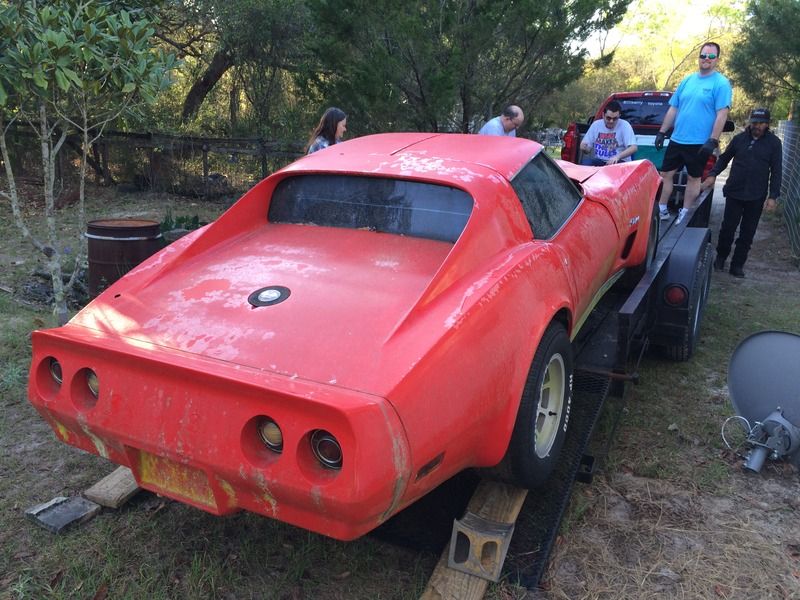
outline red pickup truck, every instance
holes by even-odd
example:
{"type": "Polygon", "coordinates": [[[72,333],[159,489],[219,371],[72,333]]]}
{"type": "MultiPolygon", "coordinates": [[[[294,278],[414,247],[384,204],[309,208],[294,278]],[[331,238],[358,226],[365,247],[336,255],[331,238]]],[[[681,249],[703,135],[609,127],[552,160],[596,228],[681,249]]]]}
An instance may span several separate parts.
{"type": "MultiPolygon", "coordinates": [[[[657,151],[654,146],[655,138],[667,112],[672,92],[666,91],[632,91],[613,93],[603,101],[594,115],[588,118],[586,123],[573,122],[568,127],[563,139],[561,154],[562,160],[579,164],[582,157],[580,146],[581,140],[593,121],[602,118],[607,105],[613,100],[619,102],[622,108],[620,116],[632,126],[638,148],[632,160],[647,159],[654,163],[656,167],[660,168],[665,151],[657,151]]],[[[670,204],[681,205],[686,183],[686,171],[681,171],[675,175],[675,185],[670,204]]],[[[713,166],[717,156],[711,155],[703,175],[703,179],[713,166]]],[[[726,124],[724,131],[733,131],[734,127],[733,122],[729,120],[726,124]]],[[[710,211],[711,201],[704,204],[710,211]]],[[[665,146],[669,144],[669,139],[666,139],[665,146]]]]}
{"type": "Polygon", "coordinates": [[[660,168],[663,153],[656,150],[653,143],[669,107],[669,102],[672,92],[662,91],[636,91],[634,92],[620,92],[612,94],[602,102],[596,113],[584,123],[573,122],[569,125],[566,133],[563,137],[563,144],[561,154],[562,160],[580,164],[581,155],[580,144],[582,138],[593,121],[602,118],[606,107],[611,101],[616,100],[622,106],[621,117],[631,125],[635,134],[638,148],[633,160],[648,159],[660,168]]]}

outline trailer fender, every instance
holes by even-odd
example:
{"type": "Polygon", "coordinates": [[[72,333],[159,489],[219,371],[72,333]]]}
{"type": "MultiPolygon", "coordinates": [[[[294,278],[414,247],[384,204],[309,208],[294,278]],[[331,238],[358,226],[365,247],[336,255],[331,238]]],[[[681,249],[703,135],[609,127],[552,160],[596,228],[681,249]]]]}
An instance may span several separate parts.
{"type": "Polygon", "coordinates": [[[650,341],[653,345],[663,347],[668,355],[675,360],[687,360],[693,354],[698,338],[700,322],[708,295],[711,269],[711,233],[709,229],[688,227],[676,244],[662,270],[656,285],[655,322],[650,335],[650,341]]]}

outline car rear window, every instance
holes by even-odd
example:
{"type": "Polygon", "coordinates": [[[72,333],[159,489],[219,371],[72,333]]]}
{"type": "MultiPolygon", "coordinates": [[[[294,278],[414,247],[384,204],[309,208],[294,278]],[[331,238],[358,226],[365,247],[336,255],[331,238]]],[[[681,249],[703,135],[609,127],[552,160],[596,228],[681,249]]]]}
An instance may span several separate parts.
{"type": "Polygon", "coordinates": [[[620,117],[627,121],[632,125],[649,125],[660,126],[663,121],[669,107],[668,98],[631,98],[627,99],[618,99],[622,109],[620,117]]]}
{"type": "Polygon", "coordinates": [[[457,240],[465,226],[473,207],[472,197],[462,190],[446,186],[406,180],[345,175],[302,175],[283,180],[276,187],[269,207],[268,218],[270,222],[304,224],[367,230],[425,238],[453,243],[457,240]]]}

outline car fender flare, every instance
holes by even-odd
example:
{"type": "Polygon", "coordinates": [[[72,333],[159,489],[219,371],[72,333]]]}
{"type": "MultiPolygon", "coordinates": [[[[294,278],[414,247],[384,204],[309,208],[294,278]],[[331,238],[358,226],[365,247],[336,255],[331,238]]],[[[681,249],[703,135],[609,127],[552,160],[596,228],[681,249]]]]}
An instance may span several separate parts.
{"type": "Polygon", "coordinates": [[[511,395],[512,400],[507,404],[506,410],[493,429],[498,435],[502,436],[502,453],[496,456],[492,456],[490,461],[480,466],[493,466],[501,461],[508,449],[521,403],[522,394],[528,375],[529,367],[547,329],[555,322],[562,323],[569,336],[572,326],[572,316],[570,308],[565,305],[560,307],[547,321],[539,321],[537,326],[530,332],[530,339],[535,341],[524,350],[525,354],[524,360],[519,361],[527,366],[522,372],[517,374],[514,381],[510,383],[511,395]]]}

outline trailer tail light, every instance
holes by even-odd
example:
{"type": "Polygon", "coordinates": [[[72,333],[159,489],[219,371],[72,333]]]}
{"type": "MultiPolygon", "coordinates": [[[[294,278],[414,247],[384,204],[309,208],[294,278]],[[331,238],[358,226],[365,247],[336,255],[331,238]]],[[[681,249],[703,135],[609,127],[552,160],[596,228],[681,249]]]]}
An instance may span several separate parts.
{"type": "Polygon", "coordinates": [[[709,157],[704,167],[701,179],[702,180],[706,179],[709,175],[712,168],[716,165],[717,155],[718,154],[712,153],[709,157]]]}
{"type": "Polygon", "coordinates": [[[686,303],[688,296],[688,290],[683,285],[675,284],[670,284],[664,291],[664,301],[669,305],[673,307],[678,307],[686,303]]]}
{"type": "Polygon", "coordinates": [[[282,453],[283,447],[283,436],[280,427],[271,418],[263,418],[259,423],[257,427],[257,431],[260,439],[268,449],[278,454],[282,453]]]}
{"type": "Polygon", "coordinates": [[[310,440],[312,451],[314,455],[323,467],[330,469],[338,470],[342,468],[343,456],[341,446],[336,438],[331,434],[324,430],[316,430],[311,435],[310,440]]]}

